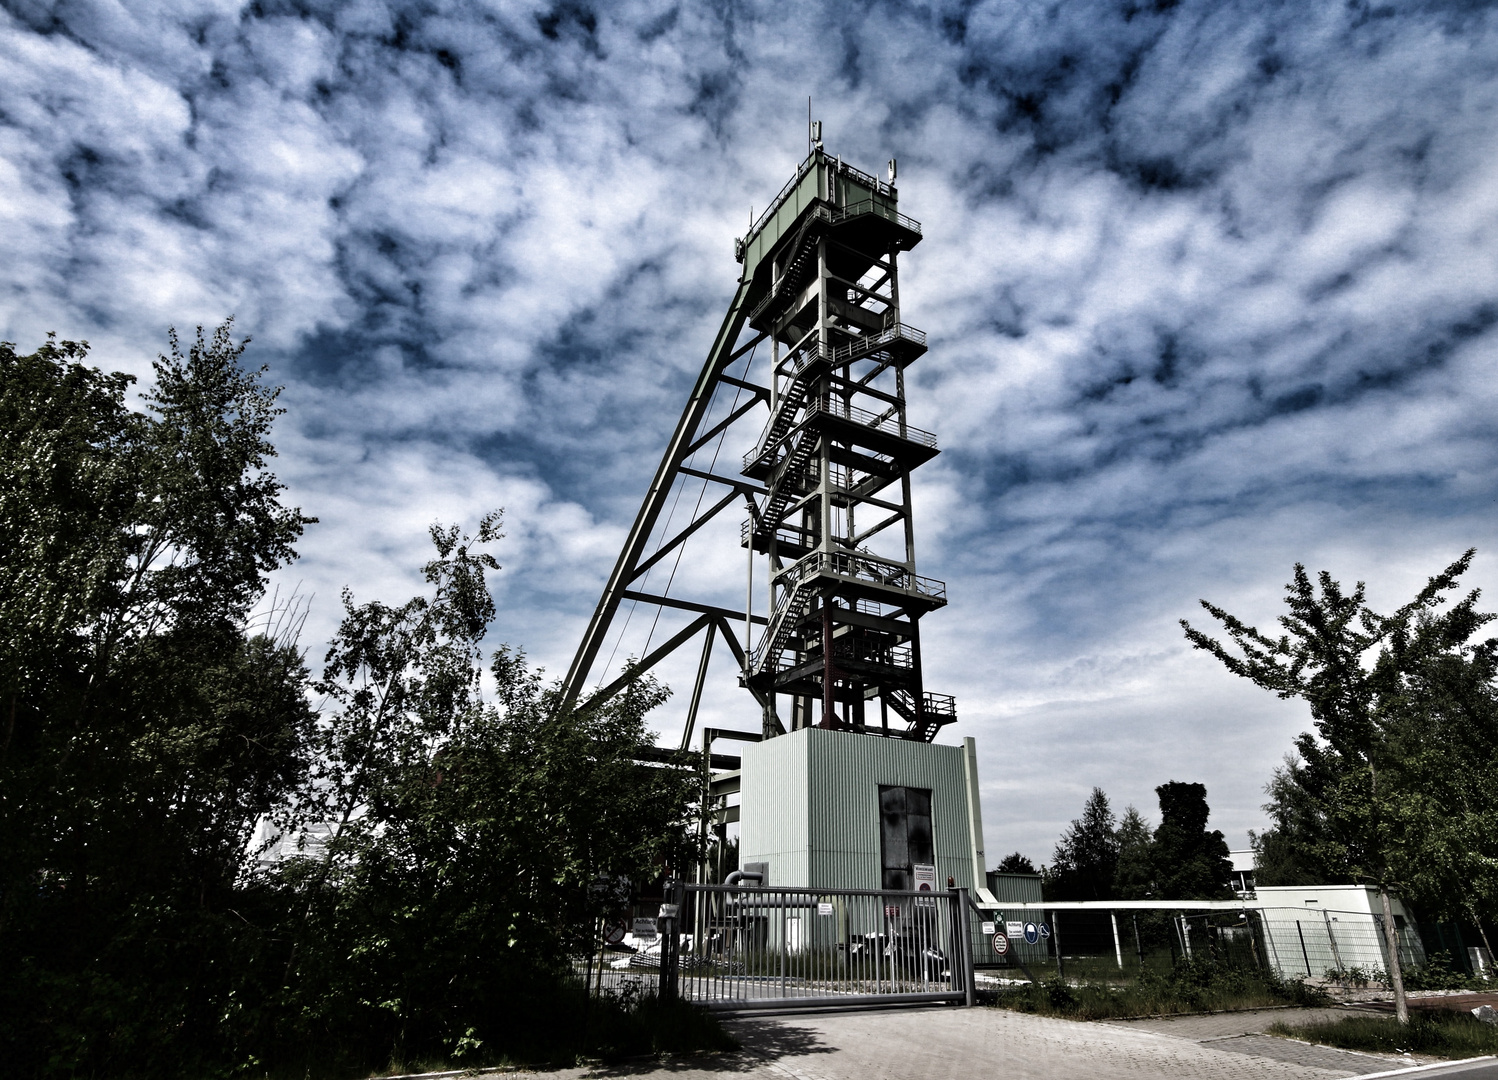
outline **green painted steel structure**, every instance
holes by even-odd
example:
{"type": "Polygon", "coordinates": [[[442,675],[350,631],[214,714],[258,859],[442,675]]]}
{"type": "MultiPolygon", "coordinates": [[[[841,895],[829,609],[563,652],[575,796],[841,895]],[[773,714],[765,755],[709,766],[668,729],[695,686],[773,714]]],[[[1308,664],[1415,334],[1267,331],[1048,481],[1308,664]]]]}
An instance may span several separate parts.
{"type": "MultiPolygon", "coordinates": [[[[621,603],[652,605],[697,616],[636,666],[644,671],[700,634],[706,635],[681,744],[688,747],[712,650],[720,640],[732,651],[744,684],[759,703],[763,737],[814,726],[928,741],[957,715],[952,697],[925,691],[921,672],[919,618],[946,603],[945,584],[916,573],[909,472],[938,453],[935,436],[908,423],[904,370],[925,352],[925,335],[900,319],[897,258],[921,240],[920,224],[900,213],[894,186],[825,153],[818,145],[734,250],[742,266],[739,286],[564,682],[564,701],[578,701],[621,603]],[[742,499],[747,513],[741,543],[753,553],[766,556],[769,603],[763,616],[746,609],[740,639],[738,613],[688,597],[646,593],[639,584],[652,567],[683,546],[710,519],[742,499]],[[764,405],[769,414],[739,477],[687,468],[690,455],[764,405]],[[671,492],[686,476],[727,490],[672,536],[654,537],[671,492]],[[728,374],[739,360],[767,340],[772,367],[766,385],[728,374]],[[716,391],[725,384],[751,398],[716,424],[707,423],[716,391]]],[[[627,672],[586,699],[584,708],[616,692],[627,682],[627,672]]]]}
{"type": "Polygon", "coordinates": [[[706,794],[720,842],[730,822],[741,821],[741,862],[769,861],[775,885],[881,889],[880,785],[930,790],[938,880],[987,894],[973,740],[959,747],[933,744],[937,732],[957,719],[954,701],[924,688],[919,619],[947,603],[945,583],[917,574],[910,472],[939,453],[935,436],[907,419],[905,371],[927,351],[925,334],[901,321],[898,256],[921,242],[921,224],[900,213],[892,163],[887,182],[829,155],[818,144],[734,249],[742,268],[737,288],[564,682],[564,700],[585,709],[623,688],[632,671],[583,696],[621,604],[644,605],[686,623],[636,662],[639,673],[701,636],[702,646],[680,744],[689,748],[710,660],[720,643],[731,651],[739,678],[758,704],[755,732],[706,729],[702,743],[706,794]],[[739,538],[749,555],[749,603],[739,612],[694,596],[646,590],[648,572],[681,551],[709,520],[739,504],[746,512],[739,538]],[[738,475],[688,464],[703,447],[750,423],[759,427],[738,475]],[[741,775],[710,772],[712,741],[724,737],[747,740],[741,775]],[[703,486],[692,520],[673,529],[668,505],[688,480],[703,486]],[[762,556],[766,604],[754,611],[755,559],[762,556]],[[756,350],[768,354],[770,372],[750,377],[756,350]],[[732,388],[733,404],[724,411],[716,395],[732,388]]]}

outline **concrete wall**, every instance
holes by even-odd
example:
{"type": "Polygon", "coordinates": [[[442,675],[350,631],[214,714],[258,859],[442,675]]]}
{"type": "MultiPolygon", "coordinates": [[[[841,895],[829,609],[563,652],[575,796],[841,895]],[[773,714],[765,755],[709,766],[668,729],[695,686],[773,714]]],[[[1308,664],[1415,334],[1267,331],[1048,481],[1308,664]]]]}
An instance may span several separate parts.
{"type": "Polygon", "coordinates": [[[880,827],[878,791],[883,784],[930,788],[938,886],[943,886],[950,875],[958,886],[983,887],[981,817],[976,814],[976,775],[970,738],[963,746],[935,745],[813,728],[744,746],[740,820],[740,865],[759,860],[770,864],[769,885],[874,889],[880,888],[880,827]]]}

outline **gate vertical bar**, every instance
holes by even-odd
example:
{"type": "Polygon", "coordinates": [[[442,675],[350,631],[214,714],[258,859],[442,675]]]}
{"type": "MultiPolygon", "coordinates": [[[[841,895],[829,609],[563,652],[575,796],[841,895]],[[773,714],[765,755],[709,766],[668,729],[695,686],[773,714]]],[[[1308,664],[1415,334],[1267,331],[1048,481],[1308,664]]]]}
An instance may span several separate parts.
{"type": "Polygon", "coordinates": [[[965,1005],[969,1007],[975,1006],[974,959],[971,932],[968,889],[960,888],[955,899],[957,921],[960,926],[962,977],[965,1005]]]}

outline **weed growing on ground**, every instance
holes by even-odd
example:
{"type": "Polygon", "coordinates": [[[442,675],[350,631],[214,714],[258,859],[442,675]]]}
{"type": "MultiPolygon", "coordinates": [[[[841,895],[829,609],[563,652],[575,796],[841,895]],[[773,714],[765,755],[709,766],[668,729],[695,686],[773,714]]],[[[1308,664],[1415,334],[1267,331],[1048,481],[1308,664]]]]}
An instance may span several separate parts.
{"type": "Polygon", "coordinates": [[[1200,958],[1182,960],[1166,973],[1143,969],[1134,984],[1121,986],[1098,981],[1070,982],[1054,977],[1035,985],[998,993],[997,1006],[1021,1011],[1086,1020],[1128,1016],[1238,1010],[1293,1004],[1312,1006],[1328,1004],[1330,999],[1319,989],[1297,979],[1281,979],[1257,969],[1200,958]]]}
{"type": "MultiPolygon", "coordinates": [[[[1403,981],[1407,990],[1489,990],[1494,986],[1480,976],[1471,975],[1455,967],[1449,951],[1442,950],[1430,954],[1424,964],[1406,967],[1403,971],[1403,981]]],[[[1351,966],[1344,969],[1330,968],[1325,971],[1325,982],[1355,989],[1362,989],[1372,986],[1387,990],[1393,986],[1387,973],[1382,967],[1351,966]]]]}
{"type": "Polygon", "coordinates": [[[1492,990],[1493,985],[1480,977],[1470,975],[1455,968],[1449,951],[1442,950],[1429,955],[1425,964],[1406,969],[1403,973],[1404,986],[1410,990],[1463,989],[1470,990],[1492,990]]]}
{"type": "Polygon", "coordinates": [[[1371,1016],[1354,1016],[1307,1024],[1274,1023],[1267,1030],[1272,1034],[1352,1050],[1386,1053],[1413,1053],[1448,1058],[1463,1058],[1498,1053],[1498,1025],[1484,1023],[1465,1013],[1446,1010],[1419,1010],[1412,1012],[1409,1025],[1400,1025],[1393,1017],[1371,1016]]]}

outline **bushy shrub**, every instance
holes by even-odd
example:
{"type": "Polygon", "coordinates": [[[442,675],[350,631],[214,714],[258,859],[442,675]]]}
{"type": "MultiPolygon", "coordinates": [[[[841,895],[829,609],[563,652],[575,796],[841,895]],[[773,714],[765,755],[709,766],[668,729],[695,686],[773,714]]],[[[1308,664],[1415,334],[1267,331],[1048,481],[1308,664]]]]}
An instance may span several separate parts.
{"type": "Polygon", "coordinates": [[[1455,989],[1481,990],[1492,988],[1482,979],[1456,969],[1449,951],[1442,950],[1428,955],[1424,964],[1407,968],[1403,973],[1403,982],[1407,990],[1432,990],[1455,989]]]}

